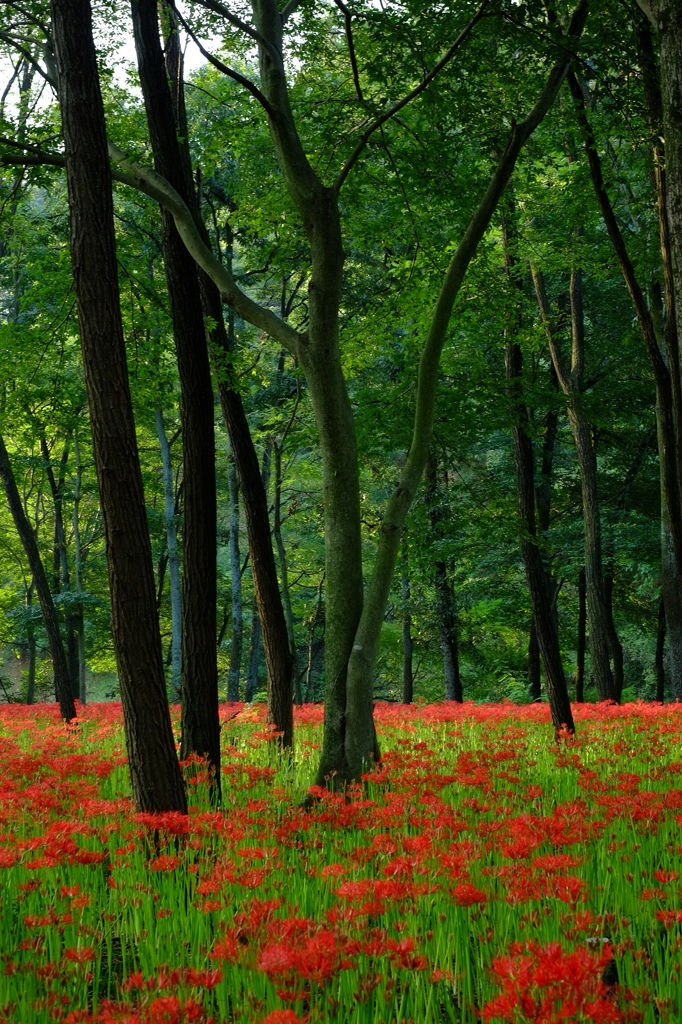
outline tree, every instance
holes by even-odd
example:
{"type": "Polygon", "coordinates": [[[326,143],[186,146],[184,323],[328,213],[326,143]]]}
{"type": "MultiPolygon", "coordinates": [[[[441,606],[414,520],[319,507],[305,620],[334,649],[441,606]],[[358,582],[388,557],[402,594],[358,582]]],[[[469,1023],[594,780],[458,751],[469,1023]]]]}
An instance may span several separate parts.
{"type": "MultiPolygon", "coordinates": [[[[73,699],[69,669],[60,632],[58,620],[47,577],[33,530],[24,510],[14,476],[8,452],[3,438],[0,434],[0,475],[14,522],[26,554],[40,604],[48,639],[53,666],[55,691],[62,716],[67,722],[76,717],[76,711],[73,699]]],[[[29,693],[31,688],[29,679],[29,693]]]]}
{"type": "Polygon", "coordinates": [[[119,300],[110,177],[105,127],[88,0],[53,0],[51,8],[58,76],[70,216],[71,253],[96,466],[106,539],[112,606],[112,625],[116,650],[133,795],[140,811],[186,811],[186,798],[174,744],[165,690],[160,639],[156,618],[151,554],[129,387],[119,300]]]}

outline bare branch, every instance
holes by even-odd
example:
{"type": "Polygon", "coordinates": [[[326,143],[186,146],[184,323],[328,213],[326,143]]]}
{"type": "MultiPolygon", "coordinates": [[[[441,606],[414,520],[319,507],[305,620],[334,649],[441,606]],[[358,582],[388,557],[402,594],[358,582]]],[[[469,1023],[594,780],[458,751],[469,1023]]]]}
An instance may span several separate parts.
{"type": "Polygon", "coordinates": [[[288,0],[281,13],[282,25],[284,25],[288,19],[298,8],[303,0],[288,0]]]}
{"type": "MultiPolygon", "coordinates": [[[[269,41],[264,38],[254,27],[243,21],[235,15],[222,3],[217,0],[195,0],[199,5],[220,15],[225,18],[228,22],[267,49],[275,56],[279,56],[269,41]]],[[[169,0],[177,14],[173,0],[169,0]]]]}
{"type": "Polygon", "coordinates": [[[491,0],[483,0],[480,8],[459,34],[453,43],[431,71],[427,73],[418,85],[370,124],[363,133],[340,173],[335,184],[336,191],[340,190],[348,174],[358,159],[372,134],[415,98],[422,93],[439,73],[450,61],[459,47],[467,38],[477,23],[481,20],[491,0]]]}
{"type": "Polygon", "coordinates": [[[202,56],[220,72],[240,84],[252,94],[271,117],[275,115],[273,109],[266,98],[257,86],[249,79],[229,67],[205,49],[189,25],[180,12],[174,9],[178,19],[187,33],[197,46],[202,56]]]}
{"type": "Polygon", "coordinates": [[[352,30],[352,17],[351,12],[347,5],[341,0],[335,0],[335,3],[344,16],[345,29],[354,84],[357,96],[361,103],[365,103],[360,83],[356,55],[352,30]]]}

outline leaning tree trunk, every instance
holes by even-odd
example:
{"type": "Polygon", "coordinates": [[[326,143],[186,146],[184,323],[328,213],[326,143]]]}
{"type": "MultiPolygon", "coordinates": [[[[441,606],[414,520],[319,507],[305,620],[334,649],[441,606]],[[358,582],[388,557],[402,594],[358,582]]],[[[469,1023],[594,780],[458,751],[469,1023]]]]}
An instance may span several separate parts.
{"type": "Polygon", "coordinates": [[[585,570],[590,651],[596,688],[600,700],[615,700],[616,696],[609,656],[610,652],[601,547],[601,524],[597,485],[597,468],[591,428],[580,403],[584,363],[584,325],[582,303],[581,272],[575,268],[571,271],[570,293],[572,346],[570,369],[565,365],[551,317],[543,279],[538,269],[533,266],[532,273],[539,309],[547,337],[553,365],[562,390],[568,400],[567,414],[574,440],[579,468],[582,498],[585,544],[585,570]]]}
{"type": "Polygon", "coordinates": [[[585,569],[581,568],[579,573],[578,584],[578,611],[576,653],[575,683],[576,703],[584,703],[584,687],[587,619],[585,569]]]}
{"type": "Polygon", "coordinates": [[[69,203],[71,252],[94,451],[105,537],[112,608],[112,626],[124,715],[124,723],[134,799],[140,811],[187,811],[183,781],[176,754],[165,688],[162,652],[155,607],[155,592],[150,543],[129,386],[119,298],[110,170],[89,0],[51,0],[51,10],[58,74],[69,203]]]}
{"type": "Polygon", "coordinates": [[[401,609],[402,625],[403,658],[402,681],[402,704],[412,704],[414,679],[413,666],[413,646],[411,608],[411,592],[409,576],[407,555],[404,555],[401,577],[401,591],[402,605],[401,609]]]}
{"type": "Polygon", "coordinates": [[[172,701],[181,700],[182,627],[182,597],[175,506],[175,493],[170,448],[166,432],[162,408],[158,407],[155,411],[155,420],[162,461],[162,474],[164,498],[164,518],[166,530],[166,544],[170,584],[171,622],[171,674],[170,689],[172,701]]]}
{"type": "MultiPolygon", "coordinates": [[[[40,445],[54,506],[54,592],[66,596],[71,590],[71,585],[67,554],[66,534],[64,528],[63,507],[64,476],[68,460],[69,448],[68,439],[64,448],[59,467],[59,479],[55,475],[45,435],[41,430],[40,445]]],[[[64,617],[67,661],[71,683],[73,698],[79,698],[77,639],[77,623],[72,600],[67,602],[64,617]]]]}
{"type": "Polygon", "coordinates": [[[67,722],[76,716],[76,712],[72,693],[69,669],[61,637],[58,620],[49,584],[32,527],[26,515],[16,483],[8,453],[3,439],[0,435],[0,474],[13,520],[26,554],[40,605],[47,636],[53,668],[56,699],[59,704],[62,716],[67,722]]]}
{"type": "Polygon", "coordinates": [[[239,692],[243,639],[243,618],[241,572],[241,562],[239,544],[240,510],[239,505],[239,486],[234,462],[231,458],[228,467],[228,486],[230,517],[229,548],[230,554],[231,602],[231,637],[227,692],[227,701],[234,702],[239,700],[239,692]]]}
{"type": "MultiPolygon", "coordinates": [[[[217,542],[215,456],[213,413],[213,392],[197,267],[179,236],[171,215],[162,209],[162,242],[181,391],[184,502],[182,598],[182,653],[181,676],[182,721],[181,756],[204,755],[212,768],[216,795],[220,795],[220,726],[218,712],[216,621],[216,546],[217,542]]],[[[186,157],[178,141],[173,104],[159,34],[157,0],[132,0],[132,13],[140,79],[156,169],[192,209],[194,192],[186,157]]]]}

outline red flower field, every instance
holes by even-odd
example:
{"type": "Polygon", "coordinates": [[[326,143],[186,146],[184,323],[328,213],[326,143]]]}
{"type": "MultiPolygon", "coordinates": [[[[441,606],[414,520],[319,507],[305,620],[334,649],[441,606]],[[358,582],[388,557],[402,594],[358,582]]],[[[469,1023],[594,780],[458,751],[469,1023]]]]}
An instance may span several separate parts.
{"type": "Polygon", "coordinates": [[[579,706],[577,741],[555,744],[544,706],[376,706],[383,761],[347,798],[320,790],[310,811],[300,805],[316,766],[322,711],[317,707],[297,708],[295,759],[280,761],[268,739],[261,710],[225,705],[223,736],[223,807],[210,807],[205,778],[193,765],[189,817],[135,814],[130,800],[119,705],[84,707],[77,722],[65,727],[53,706],[2,705],[0,716],[3,769],[0,785],[0,1021],[132,1024],[346,1022],[350,1024],[578,1022],[682,1021],[682,807],[681,706],[579,706]]]}

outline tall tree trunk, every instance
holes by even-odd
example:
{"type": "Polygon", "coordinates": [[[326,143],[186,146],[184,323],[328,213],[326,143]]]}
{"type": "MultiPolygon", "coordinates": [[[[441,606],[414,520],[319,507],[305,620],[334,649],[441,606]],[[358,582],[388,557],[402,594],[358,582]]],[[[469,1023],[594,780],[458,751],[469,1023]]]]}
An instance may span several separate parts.
{"type": "MultiPolygon", "coordinates": [[[[184,502],[182,598],[182,660],[181,669],[182,725],[181,757],[196,754],[206,757],[213,770],[213,785],[220,796],[220,725],[218,716],[216,558],[217,532],[213,392],[197,267],[178,234],[171,215],[162,209],[162,242],[181,391],[184,502]]],[[[155,166],[191,209],[196,205],[188,160],[178,141],[175,115],[159,33],[157,0],[132,0],[132,13],[139,72],[155,166]]]]}
{"type": "Polygon", "coordinates": [[[315,636],[318,625],[321,623],[324,630],[324,611],[323,606],[324,584],[324,577],[322,577],[318,586],[317,600],[315,610],[310,623],[310,629],[308,643],[308,652],[305,682],[305,702],[313,701],[315,696],[314,689],[313,677],[315,658],[315,636]]]}
{"type": "Polygon", "coordinates": [[[245,703],[251,703],[258,691],[258,671],[260,659],[262,632],[257,602],[254,598],[251,621],[251,631],[249,653],[245,683],[245,703]]]}
{"type": "Polygon", "coordinates": [[[578,611],[577,634],[577,648],[575,680],[576,703],[584,703],[584,688],[585,666],[587,612],[586,599],[586,583],[585,570],[581,567],[578,580],[578,611]]]}
{"type": "MultiPolygon", "coordinates": [[[[660,50],[660,82],[663,134],[665,141],[665,155],[664,159],[666,198],[663,222],[667,231],[670,273],[670,297],[665,296],[669,312],[676,326],[676,337],[682,339],[682,7],[679,0],[638,0],[640,6],[657,31],[660,50]]],[[[682,558],[676,545],[677,562],[682,565],[682,558]]],[[[665,265],[666,244],[662,244],[665,265]]]]}
{"type": "Polygon", "coordinates": [[[402,703],[407,704],[412,704],[414,679],[413,670],[413,651],[411,605],[411,592],[408,571],[407,555],[405,554],[403,560],[403,564],[401,576],[402,620],[403,661],[402,682],[402,703]]]}
{"type": "Polygon", "coordinates": [[[110,170],[89,0],[50,0],[56,54],[69,201],[71,250],[86,384],[106,546],[112,607],[112,623],[134,800],[141,811],[187,811],[183,781],[177,759],[165,689],[161,645],[155,609],[154,580],[142,482],[129,387],[119,299],[110,170]]]}
{"type": "Polygon", "coordinates": [[[585,539],[585,567],[590,650],[594,679],[600,700],[617,700],[609,656],[610,651],[601,544],[601,522],[597,486],[597,468],[591,428],[580,402],[584,365],[584,323],[582,301],[582,277],[579,268],[572,269],[570,285],[571,329],[571,357],[570,370],[565,366],[549,311],[549,305],[542,276],[536,267],[532,271],[539,308],[547,336],[553,364],[562,390],[568,400],[568,417],[575,444],[580,476],[585,539]]]}
{"type": "MultiPolygon", "coordinates": [[[[35,692],[36,664],[36,649],[35,628],[33,623],[29,616],[26,629],[27,637],[27,649],[28,657],[27,680],[26,704],[31,706],[34,702],[35,692]]],[[[35,585],[32,578],[30,585],[26,589],[25,602],[26,608],[30,615],[33,598],[34,587],[35,585]]]]}
{"type": "Polygon", "coordinates": [[[620,703],[624,682],[624,672],[623,649],[615,625],[613,614],[613,592],[614,572],[611,556],[606,561],[604,576],[604,589],[606,613],[606,620],[610,651],[612,660],[614,689],[615,699],[620,703]]]}
{"type": "Polygon", "coordinates": [[[657,635],[655,657],[656,689],[656,700],[663,703],[665,698],[665,676],[664,653],[666,629],[666,614],[664,598],[660,596],[657,621],[657,635]]]}
{"type": "Polygon", "coordinates": [[[74,609],[74,618],[76,626],[78,671],[78,686],[80,702],[84,705],[87,701],[86,671],[85,658],[85,635],[84,612],[81,596],[83,591],[82,575],[83,557],[79,519],[82,483],[82,464],[80,454],[80,445],[77,427],[74,431],[75,474],[73,498],[74,577],[75,589],[79,599],[74,609]]]}
{"type": "Polygon", "coordinates": [[[228,465],[228,482],[230,517],[230,566],[231,588],[231,638],[227,693],[227,701],[238,701],[243,640],[243,621],[240,550],[239,543],[240,512],[239,507],[239,485],[233,459],[228,465]]]}
{"type": "Polygon", "coordinates": [[[529,690],[531,698],[534,702],[541,700],[541,664],[540,651],[534,614],[531,618],[531,624],[529,633],[528,652],[528,676],[529,690]]]}
{"type": "MultiPolygon", "coordinates": [[[[448,578],[448,567],[446,558],[439,552],[434,561],[434,577],[436,596],[436,608],[444,672],[444,694],[447,701],[463,702],[463,697],[459,666],[458,629],[454,594],[448,578]]],[[[427,479],[427,500],[431,533],[437,549],[442,547],[443,533],[443,524],[446,518],[439,493],[438,466],[435,457],[431,455],[427,463],[426,473],[427,479]]]]}
{"type": "Polygon", "coordinates": [[[162,408],[158,407],[155,411],[155,423],[161,452],[164,499],[164,517],[166,532],[166,545],[170,584],[171,622],[171,697],[174,702],[181,700],[182,628],[182,595],[175,509],[175,493],[170,448],[166,432],[162,408]]]}
{"type": "Polygon", "coordinates": [[[601,163],[587,114],[585,100],[580,84],[574,74],[568,78],[586,149],[594,191],[636,313],[640,329],[652,366],[656,389],[657,432],[661,473],[662,519],[662,578],[675,691],[682,693],[682,607],[680,597],[680,568],[682,564],[682,387],[680,376],[680,292],[682,288],[682,246],[679,240],[679,230],[682,226],[682,116],[678,107],[682,94],[682,71],[669,64],[664,68],[664,54],[682,53],[679,0],[649,4],[640,1],[640,5],[657,25],[660,34],[662,91],[659,86],[650,31],[643,22],[636,25],[640,59],[652,138],[654,172],[666,309],[664,324],[660,308],[660,297],[650,289],[650,307],[646,304],[604,184],[601,163]],[[661,119],[664,127],[665,152],[661,143],[661,119]]]}
{"type": "Polygon", "coordinates": [[[520,546],[530,595],[540,654],[544,671],[546,691],[555,732],[564,729],[574,733],[574,724],[560,649],[552,599],[548,587],[547,575],[537,540],[533,449],[528,427],[528,413],[523,399],[522,368],[522,353],[519,345],[515,342],[506,345],[506,369],[510,404],[513,418],[512,426],[517,492],[517,512],[520,529],[520,546]]]}
{"type": "MultiPolygon", "coordinates": [[[[250,500],[244,502],[247,515],[247,526],[249,530],[252,573],[254,581],[254,601],[245,700],[250,703],[258,690],[258,673],[262,636],[261,615],[270,615],[269,626],[276,631],[276,639],[269,656],[274,659],[274,666],[269,661],[266,649],[266,664],[268,672],[268,694],[287,678],[274,675],[280,668],[284,654],[283,639],[286,635],[286,626],[277,581],[275,562],[269,532],[269,516],[267,498],[271,473],[271,451],[269,446],[265,447],[260,468],[253,445],[244,443],[237,449],[245,459],[244,474],[239,477],[247,482],[250,492],[250,500]],[[276,587],[277,603],[275,609],[267,600],[269,588],[276,587]],[[256,574],[253,568],[253,552],[258,556],[256,574]]],[[[248,426],[240,397],[235,390],[225,391],[226,402],[223,407],[229,416],[236,433],[248,426]]],[[[273,644],[273,634],[269,633],[268,640],[273,644]]],[[[293,708],[291,712],[293,741],[293,708]]]]}
{"type": "MultiPolygon", "coordinates": [[[[63,513],[63,501],[64,477],[69,455],[69,444],[67,439],[59,464],[59,478],[55,477],[50,453],[45,435],[41,428],[40,433],[40,446],[54,507],[54,592],[63,595],[69,594],[71,587],[63,513]]],[[[79,697],[76,625],[72,604],[68,602],[64,611],[64,618],[67,662],[70,676],[72,693],[75,699],[79,697]]]]}
{"type": "Polygon", "coordinates": [[[302,703],[298,678],[294,619],[289,582],[288,564],[282,529],[282,448],[281,442],[273,444],[274,478],[274,503],[273,530],[280,572],[280,583],[283,606],[292,661],[292,674],[295,681],[295,692],[294,697],[297,704],[302,703]]]}
{"type": "MultiPolygon", "coordinates": [[[[229,331],[225,329],[221,295],[214,281],[202,270],[199,275],[204,313],[210,324],[209,342],[216,370],[220,403],[237,469],[245,513],[251,565],[268,676],[268,721],[278,732],[282,746],[287,749],[293,745],[293,665],[273,554],[267,500],[261,484],[258,462],[241,398],[238,392],[232,366],[232,354],[234,347],[234,317],[230,314],[229,331]]],[[[182,74],[182,54],[172,12],[171,29],[166,40],[166,67],[172,86],[174,112],[186,175],[191,179],[191,166],[182,74]]],[[[195,225],[204,244],[210,248],[208,236],[193,192],[189,206],[194,215],[195,225]]],[[[231,256],[227,255],[231,275],[231,256]]]]}
{"type": "Polygon", "coordinates": [[[4,439],[0,435],[0,474],[12,517],[26,555],[35,586],[47,635],[53,668],[56,699],[60,706],[60,711],[64,720],[69,721],[76,716],[67,661],[60,632],[58,620],[46,572],[41,559],[35,535],[28,519],[18,490],[4,439]]]}
{"type": "MultiPolygon", "coordinates": [[[[432,434],[439,363],[453,307],[469,265],[490,222],[512,173],[522,148],[553,103],[572,59],[564,55],[554,67],[538,100],[526,119],[514,127],[502,157],[450,263],[434,312],[420,359],[412,443],[397,486],[389,500],[379,533],[377,554],[372,577],[366,594],[361,618],[350,655],[348,670],[348,704],[346,712],[347,736],[346,753],[352,776],[359,777],[363,766],[377,748],[371,721],[371,683],[373,667],[401,531],[410,505],[424,471],[432,434]]],[[[587,8],[580,5],[573,14],[569,31],[574,40],[581,35],[587,8]]],[[[562,722],[569,724],[570,707],[557,689],[553,713],[562,707],[562,722]]]]}

